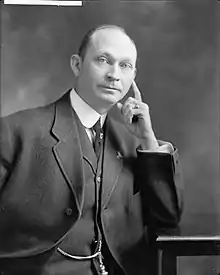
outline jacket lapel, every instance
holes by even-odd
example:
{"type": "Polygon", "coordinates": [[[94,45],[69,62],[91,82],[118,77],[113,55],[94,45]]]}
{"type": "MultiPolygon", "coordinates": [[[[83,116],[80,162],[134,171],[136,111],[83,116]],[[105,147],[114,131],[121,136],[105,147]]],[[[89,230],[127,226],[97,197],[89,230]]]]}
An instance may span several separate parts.
{"type": "Polygon", "coordinates": [[[105,142],[104,151],[103,170],[102,193],[102,206],[105,207],[108,203],[112,194],[113,193],[118,182],[119,176],[121,172],[123,165],[123,155],[121,151],[121,145],[120,147],[121,141],[119,136],[118,138],[117,130],[112,120],[108,117],[106,119],[106,125],[105,142]]]}
{"type": "Polygon", "coordinates": [[[54,155],[59,167],[67,182],[73,194],[76,199],[76,203],[80,213],[82,208],[83,202],[83,185],[84,187],[83,169],[82,150],[80,144],[79,134],[77,128],[76,121],[74,117],[73,112],[70,101],[70,96],[67,92],[55,105],[55,116],[54,123],[52,129],[52,134],[57,138],[58,142],[53,148],[54,155]]]}

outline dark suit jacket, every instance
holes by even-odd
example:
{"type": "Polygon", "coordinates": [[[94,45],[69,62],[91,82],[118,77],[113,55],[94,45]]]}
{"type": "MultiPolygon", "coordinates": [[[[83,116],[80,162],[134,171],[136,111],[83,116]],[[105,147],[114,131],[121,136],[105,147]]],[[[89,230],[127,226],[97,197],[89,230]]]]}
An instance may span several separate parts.
{"type": "MultiPolygon", "coordinates": [[[[83,203],[84,183],[83,158],[92,162],[83,153],[68,93],[66,93],[60,100],[46,106],[19,112],[1,119],[1,153],[0,166],[1,170],[0,187],[0,258],[6,262],[10,259],[14,259],[33,256],[40,257],[57,246],[80,217],[83,203]],[[67,208],[73,211],[67,215],[67,208]]],[[[146,270],[149,265],[147,256],[149,252],[148,235],[149,227],[156,231],[162,228],[175,227],[179,222],[181,211],[181,184],[179,173],[177,150],[172,153],[154,153],[137,151],[137,140],[128,132],[124,126],[108,117],[106,123],[106,128],[103,171],[103,190],[101,215],[104,233],[110,250],[117,261],[129,275],[133,274],[146,275],[146,270]]]]}

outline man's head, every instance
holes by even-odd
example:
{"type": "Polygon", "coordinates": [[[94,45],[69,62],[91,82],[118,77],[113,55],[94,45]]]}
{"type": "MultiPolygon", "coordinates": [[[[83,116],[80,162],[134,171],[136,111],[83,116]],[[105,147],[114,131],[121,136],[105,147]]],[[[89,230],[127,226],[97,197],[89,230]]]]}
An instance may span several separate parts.
{"type": "Polygon", "coordinates": [[[136,63],[137,53],[135,44],[122,28],[113,25],[103,25],[88,32],[84,38],[79,49],[79,54],[71,56],[71,66],[76,78],[76,89],[78,93],[92,108],[101,113],[105,112],[109,109],[127,94],[128,91],[136,74],[136,63]]]}

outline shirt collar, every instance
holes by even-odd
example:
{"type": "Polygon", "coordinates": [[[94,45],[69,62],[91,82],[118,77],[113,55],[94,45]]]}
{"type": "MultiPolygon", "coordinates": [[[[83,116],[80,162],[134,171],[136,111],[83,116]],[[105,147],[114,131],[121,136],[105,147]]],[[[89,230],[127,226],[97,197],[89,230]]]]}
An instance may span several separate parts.
{"type": "Polygon", "coordinates": [[[84,127],[89,128],[93,127],[97,121],[101,118],[101,128],[103,125],[107,114],[105,114],[101,115],[97,112],[80,97],[75,90],[76,89],[72,89],[70,93],[70,96],[71,104],[76,113],[84,127]]]}

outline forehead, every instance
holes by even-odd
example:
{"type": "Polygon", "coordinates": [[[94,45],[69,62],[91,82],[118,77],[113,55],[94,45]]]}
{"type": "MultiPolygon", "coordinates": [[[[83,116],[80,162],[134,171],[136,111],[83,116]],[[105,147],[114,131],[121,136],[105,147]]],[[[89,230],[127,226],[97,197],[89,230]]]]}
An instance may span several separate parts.
{"type": "Polygon", "coordinates": [[[126,58],[124,59],[129,59],[135,62],[136,60],[137,55],[136,48],[134,44],[128,36],[120,30],[116,29],[107,28],[105,29],[99,30],[94,33],[91,38],[90,47],[89,47],[91,52],[95,54],[102,53],[107,53],[111,55],[115,58],[121,59],[126,58]]]}

